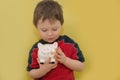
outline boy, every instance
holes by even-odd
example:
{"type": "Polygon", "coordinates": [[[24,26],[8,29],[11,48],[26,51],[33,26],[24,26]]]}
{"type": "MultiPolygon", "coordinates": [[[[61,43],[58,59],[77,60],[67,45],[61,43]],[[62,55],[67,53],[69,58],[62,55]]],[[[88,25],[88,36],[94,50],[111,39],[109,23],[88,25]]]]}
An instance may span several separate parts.
{"type": "Polygon", "coordinates": [[[39,41],[34,44],[30,51],[28,61],[28,65],[27,70],[31,77],[32,76],[34,79],[39,80],[75,80],[74,77],[73,71],[79,71],[83,70],[84,66],[84,58],[80,49],[76,42],[75,43],[72,39],[65,35],[61,36],[61,29],[62,25],[64,22],[63,16],[63,12],[61,7],[59,3],[53,0],[44,0],[37,4],[37,5],[34,12],[33,22],[36,27],[37,28],[41,38],[43,38],[39,40],[39,41]],[[56,50],[56,54],[55,59],[56,57],[56,62],[53,64],[51,64],[49,63],[50,59],[46,60],[47,61],[43,64],[40,64],[40,62],[37,55],[38,49],[37,45],[38,43],[47,44],[51,44],[53,43],[56,42],[58,43],[58,47],[56,50]]]}

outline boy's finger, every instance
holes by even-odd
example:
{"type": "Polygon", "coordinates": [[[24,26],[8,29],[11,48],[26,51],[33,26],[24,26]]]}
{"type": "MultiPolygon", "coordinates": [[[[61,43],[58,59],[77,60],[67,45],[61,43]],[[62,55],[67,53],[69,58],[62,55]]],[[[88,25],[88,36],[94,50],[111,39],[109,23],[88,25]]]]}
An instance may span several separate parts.
{"type": "Polygon", "coordinates": [[[38,57],[37,60],[37,61],[40,67],[40,61],[38,57]]]}
{"type": "Polygon", "coordinates": [[[52,58],[48,58],[45,62],[46,64],[50,64],[49,63],[51,59],[52,58]]]}
{"type": "Polygon", "coordinates": [[[40,62],[38,57],[37,60],[38,64],[40,62]]]}
{"type": "Polygon", "coordinates": [[[58,47],[57,52],[59,55],[62,55],[63,53],[60,47],[58,47]]]}
{"type": "Polygon", "coordinates": [[[61,57],[61,55],[57,55],[57,59],[60,59],[61,57]]]}

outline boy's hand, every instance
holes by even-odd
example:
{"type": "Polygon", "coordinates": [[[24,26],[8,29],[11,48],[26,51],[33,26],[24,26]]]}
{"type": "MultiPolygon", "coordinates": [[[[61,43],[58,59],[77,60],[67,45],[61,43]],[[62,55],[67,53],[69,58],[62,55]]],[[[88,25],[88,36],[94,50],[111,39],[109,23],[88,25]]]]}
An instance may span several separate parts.
{"type": "Polygon", "coordinates": [[[59,61],[61,63],[65,63],[66,59],[66,57],[64,53],[62,51],[60,47],[58,47],[56,51],[57,52],[56,57],[57,57],[57,61],[59,61]]]}
{"type": "Polygon", "coordinates": [[[50,64],[50,62],[51,58],[50,57],[47,61],[46,60],[44,64],[40,64],[40,62],[38,58],[37,57],[37,61],[40,67],[41,69],[41,67],[45,67],[51,70],[52,69],[56,68],[57,66],[57,62],[56,60],[55,64],[50,64]]]}

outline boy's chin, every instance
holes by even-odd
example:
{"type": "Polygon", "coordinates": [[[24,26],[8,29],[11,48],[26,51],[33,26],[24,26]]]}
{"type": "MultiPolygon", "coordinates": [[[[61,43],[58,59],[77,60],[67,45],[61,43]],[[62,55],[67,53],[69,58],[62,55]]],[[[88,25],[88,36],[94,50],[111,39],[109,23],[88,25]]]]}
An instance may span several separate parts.
{"type": "Polygon", "coordinates": [[[49,43],[53,43],[55,41],[46,41],[49,43]]]}
{"type": "Polygon", "coordinates": [[[47,42],[52,43],[56,40],[53,39],[49,39],[51,40],[47,40],[47,42]]]}
{"type": "Polygon", "coordinates": [[[51,43],[52,43],[56,40],[46,40],[46,42],[51,43]]]}

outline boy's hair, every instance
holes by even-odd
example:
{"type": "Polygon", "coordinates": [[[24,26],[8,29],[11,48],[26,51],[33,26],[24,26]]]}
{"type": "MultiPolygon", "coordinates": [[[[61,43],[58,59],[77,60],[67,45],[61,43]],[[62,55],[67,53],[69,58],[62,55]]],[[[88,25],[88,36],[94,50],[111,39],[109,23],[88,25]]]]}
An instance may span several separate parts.
{"type": "Polygon", "coordinates": [[[57,2],[53,0],[42,0],[42,1],[38,3],[35,9],[33,17],[33,24],[37,27],[38,20],[42,19],[42,21],[45,21],[46,19],[53,20],[59,20],[62,26],[63,22],[64,24],[63,13],[62,8],[60,4],[57,2]]]}

